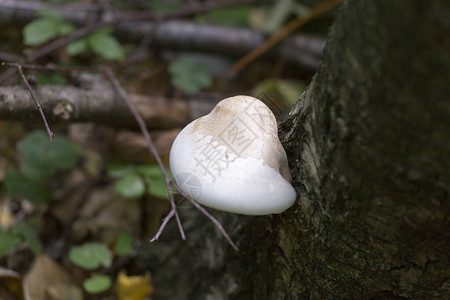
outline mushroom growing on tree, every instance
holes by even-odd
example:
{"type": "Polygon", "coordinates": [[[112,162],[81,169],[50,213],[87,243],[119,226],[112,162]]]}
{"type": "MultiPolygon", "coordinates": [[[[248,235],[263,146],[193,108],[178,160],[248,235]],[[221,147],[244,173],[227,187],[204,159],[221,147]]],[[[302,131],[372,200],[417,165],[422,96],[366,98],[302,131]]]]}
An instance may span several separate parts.
{"type": "Polygon", "coordinates": [[[291,184],[291,176],[285,151],[278,138],[276,118],[268,106],[261,101],[253,97],[247,96],[236,96],[221,100],[209,114],[195,120],[186,126],[175,139],[170,152],[170,167],[176,181],[182,191],[191,198],[199,203],[212,208],[235,213],[250,215],[263,215],[283,212],[295,202],[296,193],[291,184]]]}

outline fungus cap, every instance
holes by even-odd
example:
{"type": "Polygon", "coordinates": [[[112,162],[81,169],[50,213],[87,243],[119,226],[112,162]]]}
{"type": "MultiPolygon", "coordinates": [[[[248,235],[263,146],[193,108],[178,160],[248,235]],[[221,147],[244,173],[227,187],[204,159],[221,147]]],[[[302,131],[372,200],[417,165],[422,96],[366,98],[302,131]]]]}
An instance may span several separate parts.
{"type": "Polygon", "coordinates": [[[295,201],[296,193],[291,184],[291,176],[288,165],[286,154],[278,138],[276,119],[272,112],[264,103],[257,99],[249,96],[237,96],[223,99],[209,114],[195,120],[186,126],[175,139],[170,152],[170,167],[175,180],[183,192],[199,203],[212,208],[235,213],[250,215],[263,215],[282,212],[291,206],[295,201]]]}

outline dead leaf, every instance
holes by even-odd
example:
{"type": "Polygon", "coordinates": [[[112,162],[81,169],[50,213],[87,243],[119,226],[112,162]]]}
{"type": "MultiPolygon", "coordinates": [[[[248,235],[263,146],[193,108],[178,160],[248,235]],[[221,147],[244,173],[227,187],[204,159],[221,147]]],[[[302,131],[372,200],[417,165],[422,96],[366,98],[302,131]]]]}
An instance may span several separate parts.
{"type": "Polygon", "coordinates": [[[137,235],[141,216],[139,199],[135,198],[128,199],[121,196],[116,192],[113,186],[102,188],[98,188],[90,194],[80,211],[77,219],[73,226],[72,238],[78,241],[84,239],[87,235],[97,240],[101,240],[109,236],[117,234],[117,232],[124,231],[137,235]]]}
{"type": "Polygon", "coordinates": [[[22,280],[19,274],[11,270],[4,268],[0,267],[0,299],[9,299],[8,296],[11,299],[24,300],[31,300],[31,299],[26,288],[23,284],[22,280]]]}
{"type": "Polygon", "coordinates": [[[39,254],[35,259],[31,268],[25,278],[26,285],[33,300],[82,300],[82,293],[80,289],[73,284],[69,275],[62,267],[44,254],[39,254]]]}
{"type": "Polygon", "coordinates": [[[150,283],[150,274],[148,273],[144,276],[127,276],[123,270],[118,274],[117,281],[117,295],[119,300],[142,300],[151,293],[153,289],[150,283]]]}
{"type": "Polygon", "coordinates": [[[11,213],[11,208],[10,210],[11,204],[11,199],[8,197],[5,198],[4,201],[0,202],[0,228],[2,228],[6,229],[11,227],[15,224],[16,220],[15,216],[11,213]]]}

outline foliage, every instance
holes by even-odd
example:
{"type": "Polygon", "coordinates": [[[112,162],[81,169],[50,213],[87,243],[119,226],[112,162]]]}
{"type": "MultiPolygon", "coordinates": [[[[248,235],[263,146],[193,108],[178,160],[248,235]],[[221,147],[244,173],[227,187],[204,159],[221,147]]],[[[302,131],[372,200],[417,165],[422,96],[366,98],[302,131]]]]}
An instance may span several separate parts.
{"type": "Polygon", "coordinates": [[[36,76],[36,82],[37,86],[46,84],[55,85],[64,85],[68,83],[68,82],[64,76],[60,74],[56,73],[47,74],[37,73],[36,76]]]}
{"type": "Polygon", "coordinates": [[[263,94],[269,95],[274,98],[280,99],[283,105],[288,108],[294,105],[298,100],[306,87],[304,83],[300,81],[296,80],[272,79],[266,79],[256,85],[253,89],[252,93],[256,96],[263,94]]]}
{"type": "Polygon", "coordinates": [[[24,44],[30,46],[34,46],[39,45],[59,36],[66,35],[74,30],[74,26],[70,23],[64,22],[60,15],[56,11],[47,10],[45,11],[39,11],[38,14],[38,18],[37,18],[26,25],[23,30],[23,34],[24,44]]]}
{"type": "Polygon", "coordinates": [[[115,245],[114,250],[115,254],[119,256],[123,256],[128,254],[131,252],[133,245],[134,240],[133,236],[132,236],[126,232],[121,231],[117,236],[115,245]]]}
{"type": "Polygon", "coordinates": [[[26,242],[34,254],[36,254],[42,251],[42,244],[39,239],[36,230],[36,226],[29,221],[18,224],[11,228],[7,229],[0,229],[0,257],[7,255],[12,253],[16,247],[26,242]]]}
{"type": "Polygon", "coordinates": [[[67,45],[66,50],[69,56],[75,56],[84,53],[92,52],[110,60],[123,61],[125,58],[125,53],[122,47],[115,37],[111,34],[113,29],[110,27],[105,27],[83,38],[77,40],[67,45]]]}
{"type": "Polygon", "coordinates": [[[144,195],[146,191],[151,195],[156,197],[168,199],[168,195],[165,181],[162,173],[158,166],[154,165],[144,165],[136,166],[128,164],[120,164],[117,163],[109,165],[107,171],[109,176],[119,179],[115,185],[117,191],[122,195],[129,198],[136,197],[140,197],[144,195]]]}
{"type": "Polygon", "coordinates": [[[56,136],[53,141],[49,141],[48,136],[42,131],[33,131],[18,143],[17,148],[21,154],[23,159],[19,171],[11,171],[6,175],[5,182],[6,192],[11,196],[25,197],[29,201],[36,203],[47,201],[50,197],[49,181],[55,175],[57,171],[67,169],[75,165],[79,156],[79,147],[75,144],[63,137],[56,136]]]}
{"type": "MultiPolygon", "coordinates": [[[[123,61],[125,57],[125,53],[122,47],[115,37],[112,34],[112,27],[105,27],[96,31],[85,37],[68,44],[66,47],[67,54],[70,56],[75,56],[84,53],[92,53],[97,54],[109,60],[123,61]]],[[[75,27],[71,24],[63,21],[62,17],[56,12],[47,10],[38,12],[39,17],[26,25],[23,30],[23,34],[24,44],[30,46],[34,46],[42,44],[49,41],[54,38],[68,34],[74,31],[75,27]]],[[[58,76],[57,80],[59,81],[62,77],[58,76]]]]}
{"type": "Polygon", "coordinates": [[[220,25],[228,26],[241,27],[249,27],[249,15],[251,11],[251,7],[247,7],[243,6],[244,7],[229,8],[225,8],[215,9],[207,13],[197,16],[196,20],[201,23],[212,23],[220,25]]]}
{"type": "Polygon", "coordinates": [[[76,265],[85,269],[89,270],[93,270],[99,268],[100,266],[109,267],[111,263],[112,259],[112,254],[110,250],[102,243],[93,242],[91,243],[87,243],[81,246],[75,246],[70,249],[69,256],[70,261],[76,265]]]}
{"type": "Polygon", "coordinates": [[[13,228],[14,229],[8,229],[6,230],[0,229],[0,257],[7,255],[12,253],[15,247],[19,245],[23,240],[23,239],[19,231],[13,228]]]}
{"type": "Polygon", "coordinates": [[[43,247],[41,242],[38,236],[37,229],[38,227],[35,221],[36,220],[30,219],[32,220],[28,220],[21,223],[17,226],[20,233],[23,238],[28,244],[31,250],[34,254],[37,254],[41,252],[43,247]]]}
{"type": "Polygon", "coordinates": [[[110,277],[106,275],[100,274],[95,274],[83,281],[83,288],[88,292],[92,294],[95,294],[103,292],[109,289],[110,288],[112,283],[110,277]]]}
{"type": "Polygon", "coordinates": [[[194,94],[198,92],[204,88],[210,87],[212,83],[212,79],[211,74],[209,68],[207,64],[201,62],[197,62],[191,58],[187,57],[181,57],[171,63],[169,67],[169,71],[171,75],[171,80],[172,84],[183,91],[187,94],[194,94]]]}

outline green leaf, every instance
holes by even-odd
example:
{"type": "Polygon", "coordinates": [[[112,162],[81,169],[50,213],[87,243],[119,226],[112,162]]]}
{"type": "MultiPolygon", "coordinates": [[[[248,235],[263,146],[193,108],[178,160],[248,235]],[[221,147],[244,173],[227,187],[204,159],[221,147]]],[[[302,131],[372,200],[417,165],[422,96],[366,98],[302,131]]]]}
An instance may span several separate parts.
{"type": "Polygon", "coordinates": [[[152,195],[156,197],[165,199],[169,199],[166,183],[165,183],[164,179],[158,180],[152,179],[154,180],[149,180],[147,181],[148,187],[148,192],[152,195]]]}
{"type": "Polygon", "coordinates": [[[53,140],[47,150],[47,161],[51,162],[52,166],[58,169],[67,169],[73,167],[76,163],[78,159],[79,155],[79,146],[73,143],[67,139],[60,136],[56,136],[53,140]]]}
{"type": "Polygon", "coordinates": [[[78,55],[87,51],[88,47],[87,40],[83,38],[70,43],[66,46],[66,51],[69,56],[74,56],[78,55]]]}
{"type": "Polygon", "coordinates": [[[137,174],[134,172],[128,174],[118,181],[115,185],[117,191],[122,195],[127,198],[140,197],[144,194],[145,190],[145,187],[143,179],[137,174]]]}
{"type": "Polygon", "coordinates": [[[100,274],[95,274],[83,281],[83,287],[88,293],[95,294],[103,292],[109,289],[110,288],[112,283],[110,277],[106,275],[100,274]]]}
{"type": "Polygon", "coordinates": [[[45,155],[45,150],[48,149],[50,142],[47,135],[42,131],[34,131],[29,134],[17,144],[17,148],[23,155],[25,160],[33,161],[34,160],[40,160],[41,157],[45,155]]]}
{"type": "Polygon", "coordinates": [[[22,238],[19,232],[12,230],[4,230],[0,228],[0,258],[3,256],[10,254],[13,252],[14,248],[22,242],[22,238]]]}
{"type": "Polygon", "coordinates": [[[23,32],[24,40],[24,44],[30,46],[38,45],[48,41],[53,38],[59,35],[58,27],[60,23],[60,21],[50,18],[39,18],[29,23],[24,27],[23,32]]]}
{"type": "Polygon", "coordinates": [[[302,82],[298,81],[297,81],[280,80],[277,85],[277,89],[284,103],[289,106],[289,107],[294,105],[299,100],[301,95],[305,89],[307,87],[302,82]]]}
{"type": "Polygon", "coordinates": [[[108,176],[115,178],[120,178],[134,171],[135,167],[131,164],[119,163],[110,163],[107,167],[107,172],[108,176]]]}
{"type": "Polygon", "coordinates": [[[88,43],[89,47],[93,52],[102,56],[107,59],[119,61],[123,61],[125,57],[125,53],[122,47],[118,41],[109,33],[112,29],[106,28],[107,29],[100,30],[95,33],[88,36],[88,43]]]}
{"type": "Polygon", "coordinates": [[[113,28],[110,26],[106,26],[104,27],[99,29],[90,35],[91,36],[100,35],[98,36],[103,35],[108,35],[112,33],[113,32],[113,28]]]}
{"type": "Polygon", "coordinates": [[[249,15],[252,7],[240,7],[238,8],[227,8],[215,9],[208,13],[202,14],[196,17],[196,20],[201,23],[213,23],[221,25],[239,27],[249,27],[249,15]]]}
{"type": "Polygon", "coordinates": [[[275,99],[280,99],[282,105],[286,107],[290,107],[296,103],[305,89],[305,85],[302,81],[296,80],[272,79],[266,79],[255,86],[252,92],[255,96],[257,96],[263,93],[269,95],[275,99]]]}
{"type": "Polygon", "coordinates": [[[46,84],[57,85],[63,85],[67,84],[67,80],[66,79],[63,75],[56,73],[45,74],[41,73],[37,73],[36,76],[36,85],[42,85],[46,84]]]}
{"type": "Polygon", "coordinates": [[[126,232],[120,232],[117,237],[114,250],[115,253],[120,256],[127,255],[132,249],[134,240],[133,236],[132,236],[126,232]]]}
{"type": "MultiPolygon", "coordinates": [[[[136,168],[136,171],[140,174],[145,177],[158,178],[163,177],[162,171],[161,170],[158,165],[141,165],[136,168]]],[[[168,169],[169,174],[170,176],[170,172],[168,169]]]]}
{"type": "Polygon", "coordinates": [[[14,171],[9,172],[5,179],[6,192],[11,196],[18,196],[27,198],[30,202],[38,203],[46,201],[50,198],[50,190],[47,181],[54,175],[57,170],[69,168],[75,164],[78,158],[79,147],[63,137],[56,137],[51,143],[47,135],[41,131],[34,131],[28,135],[17,144],[17,148],[21,153],[23,157],[23,162],[20,169],[20,172],[14,171]]]}
{"type": "Polygon", "coordinates": [[[67,22],[64,22],[58,12],[51,10],[42,10],[37,13],[38,18],[27,24],[23,29],[24,43],[26,45],[32,46],[41,44],[46,42],[58,36],[66,35],[74,31],[75,27],[71,24],[67,22]]]}
{"type": "Polygon", "coordinates": [[[188,94],[194,94],[198,92],[202,89],[208,87],[212,84],[212,78],[209,69],[208,65],[204,63],[198,62],[188,57],[181,57],[176,60],[170,64],[169,69],[171,76],[171,81],[173,85],[179,88],[188,94]]]}
{"type": "MultiPolygon", "coordinates": [[[[144,165],[138,167],[137,170],[143,177],[147,185],[147,189],[150,194],[156,197],[168,199],[168,195],[166,183],[163,175],[159,167],[155,165],[144,165]]],[[[171,176],[170,171],[168,171],[169,178],[171,176]]]]}
{"type": "Polygon", "coordinates": [[[52,19],[56,21],[62,21],[62,19],[60,15],[57,11],[50,9],[46,9],[42,10],[39,10],[37,13],[37,17],[42,19],[44,18],[48,19],[52,19]]]}
{"type": "Polygon", "coordinates": [[[66,35],[74,31],[75,29],[75,28],[72,24],[64,22],[61,22],[58,28],[58,31],[59,35],[66,35]]]}
{"type": "Polygon", "coordinates": [[[34,203],[41,203],[50,200],[51,191],[47,184],[32,180],[27,177],[16,171],[9,171],[5,178],[5,186],[7,194],[11,196],[23,197],[34,203]]]}
{"type": "Polygon", "coordinates": [[[55,173],[55,172],[54,168],[46,166],[45,161],[41,160],[31,161],[24,160],[20,168],[20,173],[28,179],[37,183],[42,183],[46,180],[52,177],[55,173]]]}
{"type": "Polygon", "coordinates": [[[79,153],[79,147],[75,144],[63,137],[55,137],[52,142],[50,142],[47,135],[42,131],[34,131],[18,143],[17,148],[22,153],[25,162],[29,165],[42,170],[42,169],[49,168],[48,173],[50,173],[57,169],[66,169],[72,167],[77,161],[79,153]]]}
{"type": "Polygon", "coordinates": [[[108,267],[111,265],[112,256],[111,252],[104,244],[92,242],[94,243],[88,243],[81,246],[76,246],[72,247],[69,253],[69,257],[70,261],[76,265],[85,269],[92,270],[97,268],[101,266],[108,267]]]}
{"type": "Polygon", "coordinates": [[[21,233],[25,240],[26,241],[27,241],[30,248],[34,254],[39,254],[42,250],[42,244],[38,236],[38,234],[36,230],[36,227],[31,224],[27,222],[27,223],[20,224],[19,229],[21,233]]]}

